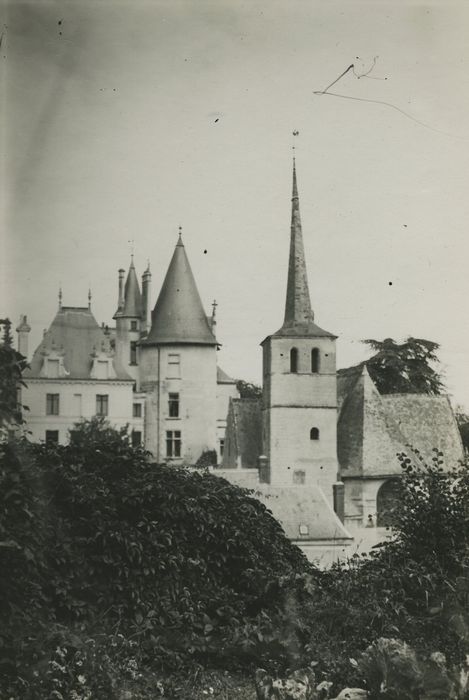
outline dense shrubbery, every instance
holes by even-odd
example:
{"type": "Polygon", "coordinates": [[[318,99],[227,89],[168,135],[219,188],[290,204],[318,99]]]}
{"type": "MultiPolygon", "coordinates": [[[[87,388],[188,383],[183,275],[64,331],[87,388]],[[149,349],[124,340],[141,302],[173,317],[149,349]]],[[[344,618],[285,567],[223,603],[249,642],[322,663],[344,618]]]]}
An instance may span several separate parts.
{"type": "Polygon", "coordinates": [[[191,663],[243,668],[256,664],[281,671],[316,662],[316,677],[354,686],[362,682],[359,664],[354,663],[371,643],[382,637],[403,639],[423,657],[442,650],[451,664],[458,662],[468,650],[468,593],[469,479],[466,467],[443,472],[441,455],[437,453],[433,464],[416,469],[404,455],[400,509],[395,515],[395,537],[366,557],[357,557],[322,573],[314,569],[284,535],[279,525],[260,503],[244,491],[211,474],[151,464],[143,450],[131,447],[127,436],[93,420],[74,432],[69,446],[48,446],[14,442],[0,447],[0,675],[10,696],[21,698],[121,698],[123,688],[140,688],[142,698],[157,693],[159,672],[191,663]]]}
{"type": "Polygon", "coordinates": [[[281,580],[312,569],[299,550],[286,539],[279,524],[257,500],[225,481],[210,474],[151,464],[143,450],[132,448],[126,435],[92,420],[73,433],[69,446],[53,446],[12,443],[1,447],[0,498],[0,636],[3,670],[14,676],[18,667],[34,669],[49,641],[79,651],[84,637],[101,638],[119,633],[138,642],[138,655],[167,666],[176,666],[188,657],[204,660],[242,657],[284,606],[281,580]]]}

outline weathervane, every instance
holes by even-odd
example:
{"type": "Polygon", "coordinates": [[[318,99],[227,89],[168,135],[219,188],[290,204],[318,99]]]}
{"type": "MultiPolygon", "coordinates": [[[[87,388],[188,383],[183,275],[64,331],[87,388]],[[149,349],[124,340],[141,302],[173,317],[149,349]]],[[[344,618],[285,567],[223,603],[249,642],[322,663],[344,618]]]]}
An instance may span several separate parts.
{"type": "MultiPolygon", "coordinates": [[[[293,139],[292,146],[293,157],[295,160],[295,152],[296,148],[295,143],[296,143],[293,139]]],[[[293,130],[292,134],[294,138],[295,137],[299,136],[299,131],[297,130],[293,130]]]]}

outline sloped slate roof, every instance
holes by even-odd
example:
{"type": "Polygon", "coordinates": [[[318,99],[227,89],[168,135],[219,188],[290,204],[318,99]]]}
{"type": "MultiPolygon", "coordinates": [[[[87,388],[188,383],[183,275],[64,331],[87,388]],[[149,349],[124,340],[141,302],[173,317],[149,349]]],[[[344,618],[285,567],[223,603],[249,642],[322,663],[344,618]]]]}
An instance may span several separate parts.
{"type": "MultiPolygon", "coordinates": [[[[261,403],[260,399],[240,398],[230,398],[225,441],[234,446],[234,450],[242,468],[254,468],[258,466],[258,458],[262,453],[262,418],[261,403]]],[[[229,465],[224,453],[223,466],[237,466],[237,462],[229,465]]]]}
{"type": "Polygon", "coordinates": [[[338,403],[339,407],[338,430],[338,455],[342,476],[371,476],[401,474],[401,469],[397,454],[403,452],[412,457],[410,446],[418,449],[428,461],[433,455],[432,448],[438,448],[444,453],[447,466],[454,464],[462,457],[463,452],[460,437],[448,398],[443,396],[432,396],[416,394],[404,394],[380,395],[364,364],[338,372],[338,403]]]}
{"type": "Polygon", "coordinates": [[[335,339],[337,336],[328,331],[321,328],[311,320],[310,321],[298,322],[293,324],[289,323],[284,323],[281,328],[269,337],[313,338],[316,337],[329,337],[335,339]]]}
{"type": "Polygon", "coordinates": [[[152,345],[178,343],[188,344],[217,345],[216,340],[208,323],[197,287],[181,238],[179,238],[164,281],[152,315],[152,322],[151,329],[146,339],[142,341],[142,345],[152,345]]]}
{"type": "Polygon", "coordinates": [[[236,384],[236,380],[235,380],[230,377],[218,366],[217,367],[217,383],[220,384],[236,384]]]}
{"type": "MultiPolygon", "coordinates": [[[[92,356],[93,350],[111,352],[110,339],[96,321],[90,309],[86,307],[62,307],[57,313],[49,329],[35,351],[30,364],[30,369],[26,371],[24,376],[34,378],[39,377],[44,361],[43,352],[56,350],[63,353],[64,365],[69,379],[84,379],[89,378],[92,364],[92,356]]],[[[114,363],[117,379],[131,380],[131,377],[114,363]]]]}
{"type": "Polygon", "coordinates": [[[403,449],[402,441],[396,432],[391,436],[386,408],[378,391],[371,379],[365,366],[359,368],[359,372],[350,372],[341,378],[340,386],[340,408],[337,433],[338,437],[338,455],[342,476],[399,474],[401,470],[396,454],[403,449]]]}
{"type": "Polygon", "coordinates": [[[286,534],[290,539],[307,541],[318,540],[332,540],[353,539],[347,531],[333,510],[319,487],[315,486],[309,486],[275,487],[270,485],[262,484],[256,487],[254,495],[261,500],[282,525],[286,534]],[[300,535],[300,525],[307,526],[308,534],[300,535]]]}
{"type": "Polygon", "coordinates": [[[463,448],[461,438],[449,400],[447,396],[432,396],[416,394],[393,394],[381,397],[390,421],[389,423],[390,433],[395,440],[400,439],[404,446],[404,451],[408,452],[407,445],[418,448],[425,460],[430,461],[434,455],[433,447],[443,452],[445,462],[448,466],[463,458],[463,448]]]}

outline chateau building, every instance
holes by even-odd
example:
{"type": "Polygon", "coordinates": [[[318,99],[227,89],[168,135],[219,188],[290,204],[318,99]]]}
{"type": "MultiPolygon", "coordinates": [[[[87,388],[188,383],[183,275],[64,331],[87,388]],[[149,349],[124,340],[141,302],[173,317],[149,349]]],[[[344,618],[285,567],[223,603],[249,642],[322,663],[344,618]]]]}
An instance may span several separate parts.
{"type": "MultiPolygon", "coordinates": [[[[204,452],[216,450],[218,465],[213,472],[255,492],[282,524],[288,536],[313,559],[328,562],[349,552],[355,536],[355,543],[366,540],[368,547],[383,537],[387,511],[393,503],[400,470],[397,454],[416,448],[428,462],[434,448],[443,451],[448,468],[463,458],[463,447],[449,400],[445,396],[407,395],[381,396],[363,365],[336,371],[336,335],[317,325],[310,298],[301,224],[296,168],[294,162],[288,277],[283,325],[261,342],[263,357],[262,399],[240,399],[235,382],[217,366],[216,303],[210,317],[206,315],[180,234],[155,306],[151,311],[151,269],[144,271],[141,289],[132,259],[127,276],[122,268],[118,274],[118,298],[114,329],[97,323],[91,310],[91,297],[87,307],[63,307],[60,292],[58,312],[31,359],[22,400],[29,407],[28,424],[32,439],[66,442],[77,420],[103,415],[115,426],[129,425],[134,444],[144,444],[158,462],[194,465],[204,452]]],[[[27,357],[28,324],[25,316],[17,328],[19,349],[27,357]]]]}
{"type": "MultiPolygon", "coordinates": [[[[31,439],[66,443],[75,423],[82,418],[101,416],[117,427],[129,426],[134,444],[144,444],[157,461],[194,464],[204,452],[214,450],[221,459],[229,398],[238,396],[236,385],[217,365],[217,341],[215,335],[215,306],[210,319],[205,314],[180,234],[175,250],[154,309],[151,313],[151,274],[149,268],[144,272],[140,289],[133,259],[124,284],[125,270],[119,270],[118,301],[114,329],[98,324],[91,310],[91,296],[87,307],[64,307],[60,291],[58,312],[32,357],[30,369],[25,372],[26,387],[23,391],[22,402],[30,408],[27,416],[31,439]]],[[[17,328],[20,352],[28,356],[27,340],[30,329],[24,316],[17,328]]]]}

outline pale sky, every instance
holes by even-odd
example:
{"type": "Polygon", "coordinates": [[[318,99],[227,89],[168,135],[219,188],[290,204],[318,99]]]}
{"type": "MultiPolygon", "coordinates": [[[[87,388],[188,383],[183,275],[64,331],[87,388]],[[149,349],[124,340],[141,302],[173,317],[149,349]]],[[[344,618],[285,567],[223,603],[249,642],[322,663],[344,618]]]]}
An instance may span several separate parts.
{"type": "Polygon", "coordinates": [[[311,296],[317,324],[338,335],[338,367],[351,365],[370,355],[360,339],[420,337],[440,342],[447,385],[454,402],[469,406],[468,238],[469,202],[469,2],[352,1],[242,0],[19,2],[3,2],[1,127],[5,242],[0,271],[3,289],[0,316],[29,315],[32,351],[56,312],[58,287],[62,285],[64,305],[86,305],[89,285],[93,292],[92,309],[98,321],[110,323],[117,304],[117,269],[128,266],[132,239],[138,275],[151,260],[154,304],[182,225],[185,245],[207,313],[214,297],[218,303],[219,362],[227,373],[261,383],[260,341],[283,323],[289,240],[292,142],[296,141],[298,183],[311,296]],[[344,95],[387,102],[411,115],[385,105],[314,94],[334,81],[352,62],[363,73],[378,56],[369,78],[357,79],[351,71],[330,90],[344,95]]]}

